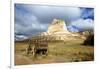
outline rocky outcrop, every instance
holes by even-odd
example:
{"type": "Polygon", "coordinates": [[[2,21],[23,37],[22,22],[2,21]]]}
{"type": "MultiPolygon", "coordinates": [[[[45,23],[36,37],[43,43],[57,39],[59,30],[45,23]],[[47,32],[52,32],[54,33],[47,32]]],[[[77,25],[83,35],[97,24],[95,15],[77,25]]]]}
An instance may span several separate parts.
{"type": "Polygon", "coordinates": [[[40,34],[40,36],[44,36],[45,37],[49,40],[75,40],[78,36],[79,38],[79,34],[72,33],[68,31],[64,20],[58,19],[54,19],[50,24],[48,28],[47,32],[44,32],[40,34]]]}

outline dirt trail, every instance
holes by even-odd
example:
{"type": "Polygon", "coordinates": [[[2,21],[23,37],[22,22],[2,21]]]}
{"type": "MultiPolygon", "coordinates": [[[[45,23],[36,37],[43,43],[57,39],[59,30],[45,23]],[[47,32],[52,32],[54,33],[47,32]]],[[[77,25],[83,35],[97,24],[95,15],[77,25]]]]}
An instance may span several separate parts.
{"type": "Polygon", "coordinates": [[[32,64],[34,62],[32,60],[25,56],[18,54],[16,54],[15,57],[15,65],[21,65],[32,64]]]}

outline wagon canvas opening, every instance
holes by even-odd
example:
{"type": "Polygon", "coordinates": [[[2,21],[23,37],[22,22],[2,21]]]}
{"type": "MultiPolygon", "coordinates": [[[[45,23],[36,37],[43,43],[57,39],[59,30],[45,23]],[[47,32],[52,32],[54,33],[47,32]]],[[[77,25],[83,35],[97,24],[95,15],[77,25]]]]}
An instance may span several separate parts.
{"type": "Polygon", "coordinates": [[[93,61],[94,59],[94,8],[84,7],[80,7],[62,6],[44,5],[26,4],[21,4],[15,3],[17,4],[14,4],[14,44],[14,64],[17,65],[25,65],[36,64],[40,64],[59,63],[76,62],[93,61]]]}

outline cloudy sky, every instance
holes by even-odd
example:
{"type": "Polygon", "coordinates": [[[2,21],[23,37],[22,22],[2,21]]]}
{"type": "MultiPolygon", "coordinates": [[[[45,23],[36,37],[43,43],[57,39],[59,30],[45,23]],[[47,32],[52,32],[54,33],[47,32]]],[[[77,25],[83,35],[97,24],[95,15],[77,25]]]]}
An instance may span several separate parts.
{"type": "Polygon", "coordinates": [[[25,39],[33,35],[37,35],[35,34],[47,31],[48,26],[52,21],[53,19],[58,18],[56,19],[61,19],[65,20],[66,24],[68,30],[72,32],[84,31],[89,30],[93,30],[94,20],[94,10],[93,8],[77,7],[72,7],[58,6],[54,6],[40,5],[24,4],[15,4],[14,14],[15,14],[14,18],[15,24],[15,40],[20,40],[25,39]]]}

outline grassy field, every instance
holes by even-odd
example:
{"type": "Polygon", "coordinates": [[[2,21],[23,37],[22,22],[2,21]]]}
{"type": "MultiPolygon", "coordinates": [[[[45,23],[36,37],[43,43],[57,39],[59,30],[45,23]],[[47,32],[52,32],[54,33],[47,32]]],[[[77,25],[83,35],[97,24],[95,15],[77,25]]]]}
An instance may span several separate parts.
{"type": "Polygon", "coordinates": [[[94,59],[94,47],[92,46],[88,46],[82,45],[83,40],[79,39],[81,40],[76,40],[61,42],[49,42],[48,45],[49,47],[48,56],[43,56],[45,55],[41,56],[38,56],[38,58],[34,58],[34,56],[32,55],[26,55],[26,52],[25,51],[28,45],[28,43],[26,42],[15,42],[15,65],[22,65],[35,64],[39,64],[54,63],[61,63],[70,62],[74,62],[89,61],[93,61],[94,59]]]}

